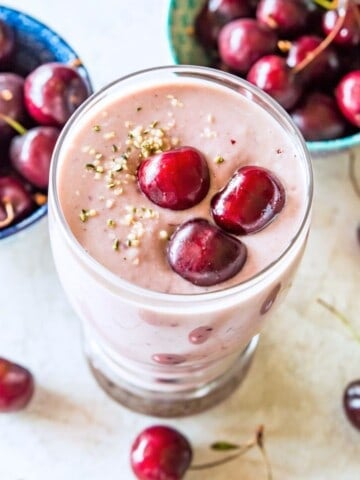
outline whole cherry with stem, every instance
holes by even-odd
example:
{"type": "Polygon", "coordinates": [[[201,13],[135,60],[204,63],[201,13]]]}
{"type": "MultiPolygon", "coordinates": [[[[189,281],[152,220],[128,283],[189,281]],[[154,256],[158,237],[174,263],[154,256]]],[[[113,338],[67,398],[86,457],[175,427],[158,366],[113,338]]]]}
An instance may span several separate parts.
{"type": "Polygon", "coordinates": [[[336,21],[332,30],[316,48],[307,54],[305,58],[293,68],[294,75],[300,72],[313,62],[315,58],[329,46],[333,41],[341,29],[344,23],[348,7],[349,0],[343,0],[338,7],[338,17],[336,21]]]}
{"type": "Polygon", "coordinates": [[[52,154],[55,144],[60,133],[59,129],[55,127],[45,126],[38,126],[27,130],[18,122],[5,115],[0,114],[0,118],[13,128],[19,134],[12,138],[9,149],[9,156],[12,165],[17,172],[34,186],[43,190],[47,189],[49,180],[49,173],[52,154]]]}
{"type": "Polygon", "coordinates": [[[213,451],[223,452],[234,451],[231,454],[219,459],[201,464],[192,464],[193,452],[192,447],[188,439],[180,432],[174,428],[163,425],[155,425],[145,429],[137,436],[132,445],[130,455],[130,461],[132,469],[138,480],[182,480],[188,470],[201,471],[217,467],[234,460],[243,455],[251,449],[257,446],[260,450],[262,454],[266,468],[267,480],[272,480],[272,471],[270,461],[265,448],[264,439],[264,428],[262,425],[257,428],[253,438],[243,444],[237,444],[221,441],[213,443],[210,447],[213,451]]]}

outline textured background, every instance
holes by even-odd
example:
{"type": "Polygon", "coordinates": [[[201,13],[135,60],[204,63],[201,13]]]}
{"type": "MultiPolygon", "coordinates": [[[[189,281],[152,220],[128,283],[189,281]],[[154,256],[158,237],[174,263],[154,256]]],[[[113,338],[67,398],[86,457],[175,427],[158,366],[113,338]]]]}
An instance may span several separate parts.
{"type": "MultiPolygon", "coordinates": [[[[266,424],[267,445],[274,469],[274,480],[358,480],[360,476],[360,434],[346,422],[341,406],[342,391],[347,382],[360,376],[360,348],[334,318],[315,301],[319,297],[326,299],[347,315],[360,332],[360,247],[356,242],[355,227],[360,221],[360,200],[352,190],[348,175],[348,153],[314,160],[316,187],[313,226],[304,260],[292,290],[285,303],[264,330],[258,352],[250,374],[241,388],[221,405],[205,413],[185,419],[166,422],[185,432],[194,444],[196,461],[211,460],[215,456],[206,447],[211,440],[225,439],[242,442],[249,438],[259,423],[266,424]]],[[[28,365],[36,376],[38,388],[30,409],[20,414],[0,417],[0,480],[120,480],[133,480],[128,463],[128,453],[132,439],[142,428],[158,420],[132,413],[112,402],[97,386],[89,373],[81,352],[78,322],[66,300],[56,276],[49,246],[46,219],[14,241],[0,242],[0,354],[28,365]]],[[[165,20],[166,0],[104,0],[100,2],[65,0],[58,2],[8,0],[6,5],[23,9],[53,27],[72,44],[88,67],[96,89],[119,76],[138,69],[172,62],[167,47],[165,20]]],[[[266,476],[260,456],[254,451],[241,459],[211,471],[187,474],[188,480],[260,480],[266,476]]],[[[360,177],[360,149],[356,151],[358,176],[360,177]]]]}

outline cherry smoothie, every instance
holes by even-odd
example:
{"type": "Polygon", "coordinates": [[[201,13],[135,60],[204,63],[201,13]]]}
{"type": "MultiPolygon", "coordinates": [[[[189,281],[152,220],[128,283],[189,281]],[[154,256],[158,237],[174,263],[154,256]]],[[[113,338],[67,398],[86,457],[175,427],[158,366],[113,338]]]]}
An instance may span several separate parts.
{"type": "Polygon", "coordinates": [[[173,416],[202,410],[224,398],[236,387],[248,368],[258,334],[267,316],[287,291],[304,249],[308,228],[312,189],[311,167],[304,143],[285,113],[274,102],[242,80],[210,69],[197,67],[164,67],[143,72],[121,79],[97,94],[84,105],[66,126],[55,151],[50,192],[50,230],[55,262],[65,291],[83,323],[86,351],[90,365],[98,381],[114,398],[136,410],[162,416],[173,416]]]}

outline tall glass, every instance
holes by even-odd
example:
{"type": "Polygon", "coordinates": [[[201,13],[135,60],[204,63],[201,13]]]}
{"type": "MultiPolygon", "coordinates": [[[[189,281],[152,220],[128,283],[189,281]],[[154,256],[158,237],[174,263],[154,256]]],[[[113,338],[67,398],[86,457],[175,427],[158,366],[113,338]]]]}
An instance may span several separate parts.
{"type": "Polygon", "coordinates": [[[91,369],[99,384],[116,400],[131,409],[151,415],[167,417],[191,414],[206,409],[224,399],[240,384],[248,369],[258,341],[258,335],[265,321],[284,297],[287,292],[304,251],[310,220],[313,185],[311,163],[307,149],[302,137],[284,110],[268,96],[238,77],[204,67],[184,66],[169,66],[150,69],[121,78],[97,93],[84,103],[64,128],[55,150],[52,164],[49,197],[49,211],[50,233],[54,259],[62,285],[71,303],[82,322],[85,353],[91,369]],[[247,98],[269,113],[280,124],[284,135],[291,139],[304,172],[306,203],[303,217],[295,236],[289,239],[287,248],[269,266],[246,281],[232,287],[211,292],[191,294],[170,294],[148,290],[132,284],[113,274],[89,255],[72,234],[61,207],[58,181],[68,138],[93,108],[128,89],[141,88],[154,82],[175,79],[195,79],[206,84],[213,83],[247,98]]]}

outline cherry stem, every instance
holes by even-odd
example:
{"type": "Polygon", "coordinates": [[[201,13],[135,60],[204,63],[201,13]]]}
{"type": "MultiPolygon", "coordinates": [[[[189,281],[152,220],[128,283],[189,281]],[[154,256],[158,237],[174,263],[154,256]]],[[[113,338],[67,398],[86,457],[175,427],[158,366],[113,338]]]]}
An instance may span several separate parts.
{"type": "Polygon", "coordinates": [[[324,300],[321,298],[317,298],[317,302],[324,307],[331,313],[340,320],[343,325],[348,331],[354,340],[360,344],[360,335],[354,328],[346,316],[339,311],[332,305],[328,303],[324,300]]]}
{"type": "Polygon", "coordinates": [[[262,425],[258,427],[256,434],[256,441],[257,445],[259,448],[263,457],[266,468],[267,476],[267,480],[272,480],[273,478],[272,472],[271,465],[267,452],[265,448],[264,439],[264,426],[262,425]]]}
{"type": "MultiPolygon", "coordinates": [[[[231,444],[231,448],[238,449],[236,453],[226,456],[221,459],[206,463],[203,464],[193,465],[190,466],[190,470],[204,470],[210,468],[219,466],[224,464],[235,459],[244,454],[254,447],[258,446],[262,454],[265,463],[267,474],[267,480],[272,480],[272,473],[269,458],[265,449],[264,442],[264,426],[260,425],[257,429],[255,433],[255,438],[249,441],[242,445],[235,445],[231,444]]],[[[222,441],[217,443],[223,443],[222,441]]]]}
{"type": "Polygon", "coordinates": [[[338,8],[339,1],[337,0],[314,0],[315,3],[328,10],[334,9],[338,8]]]}
{"type": "Polygon", "coordinates": [[[293,74],[297,74],[304,69],[323,51],[327,48],[334,39],[342,27],[344,22],[348,6],[349,0],[344,0],[341,5],[338,6],[338,12],[339,16],[332,30],[328,35],[315,49],[308,53],[302,61],[292,69],[293,74]]]}
{"type": "Polygon", "coordinates": [[[349,156],[349,177],[354,190],[357,196],[360,198],[360,185],[356,175],[355,166],[356,161],[355,154],[353,150],[351,150],[349,156]]]}
{"type": "Polygon", "coordinates": [[[353,6],[353,10],[355,18],[359,28],[360,28],[360,11],[356,7],[355,3],[353,6]]]}
{"type": "Polygon", "coordinates": [[[219,466],[235,459],[244,454],[256,445],[256,442],[257,441],[253,440],[247,444],[242,445],[237,448],[239,448],[237,452],[231,455],[225,457],[221,459],[206,463],[203,464],[193,465],[189,468],[192,470],[201,470],[219,466]]]}
{"type": "Polygon", "coordinates": [[[27,131],[21,124],[12,118],[8,116],[1,113],[0,114],[0,118],[3,120],[11,127],[20,135],[24,135],[27,131]]]}
{"type": "Polygon", "coordinates": [[[83,65],[82,61],[80,60],[81,59],[77,57],[73,59],[68,62],[68,66],[69,66],[73,68],[77,68],[83,65]]]}
{"type": "Polygon", "coordinates": [[[14,220],[15,216],[15,211],[13,205],[10,200],[6,198],[2,200],[2,201],[6,214],[6,215],[5,219],[1,220],[0,221],[0,228],[3,228],[9,225],[14,220]]]}

